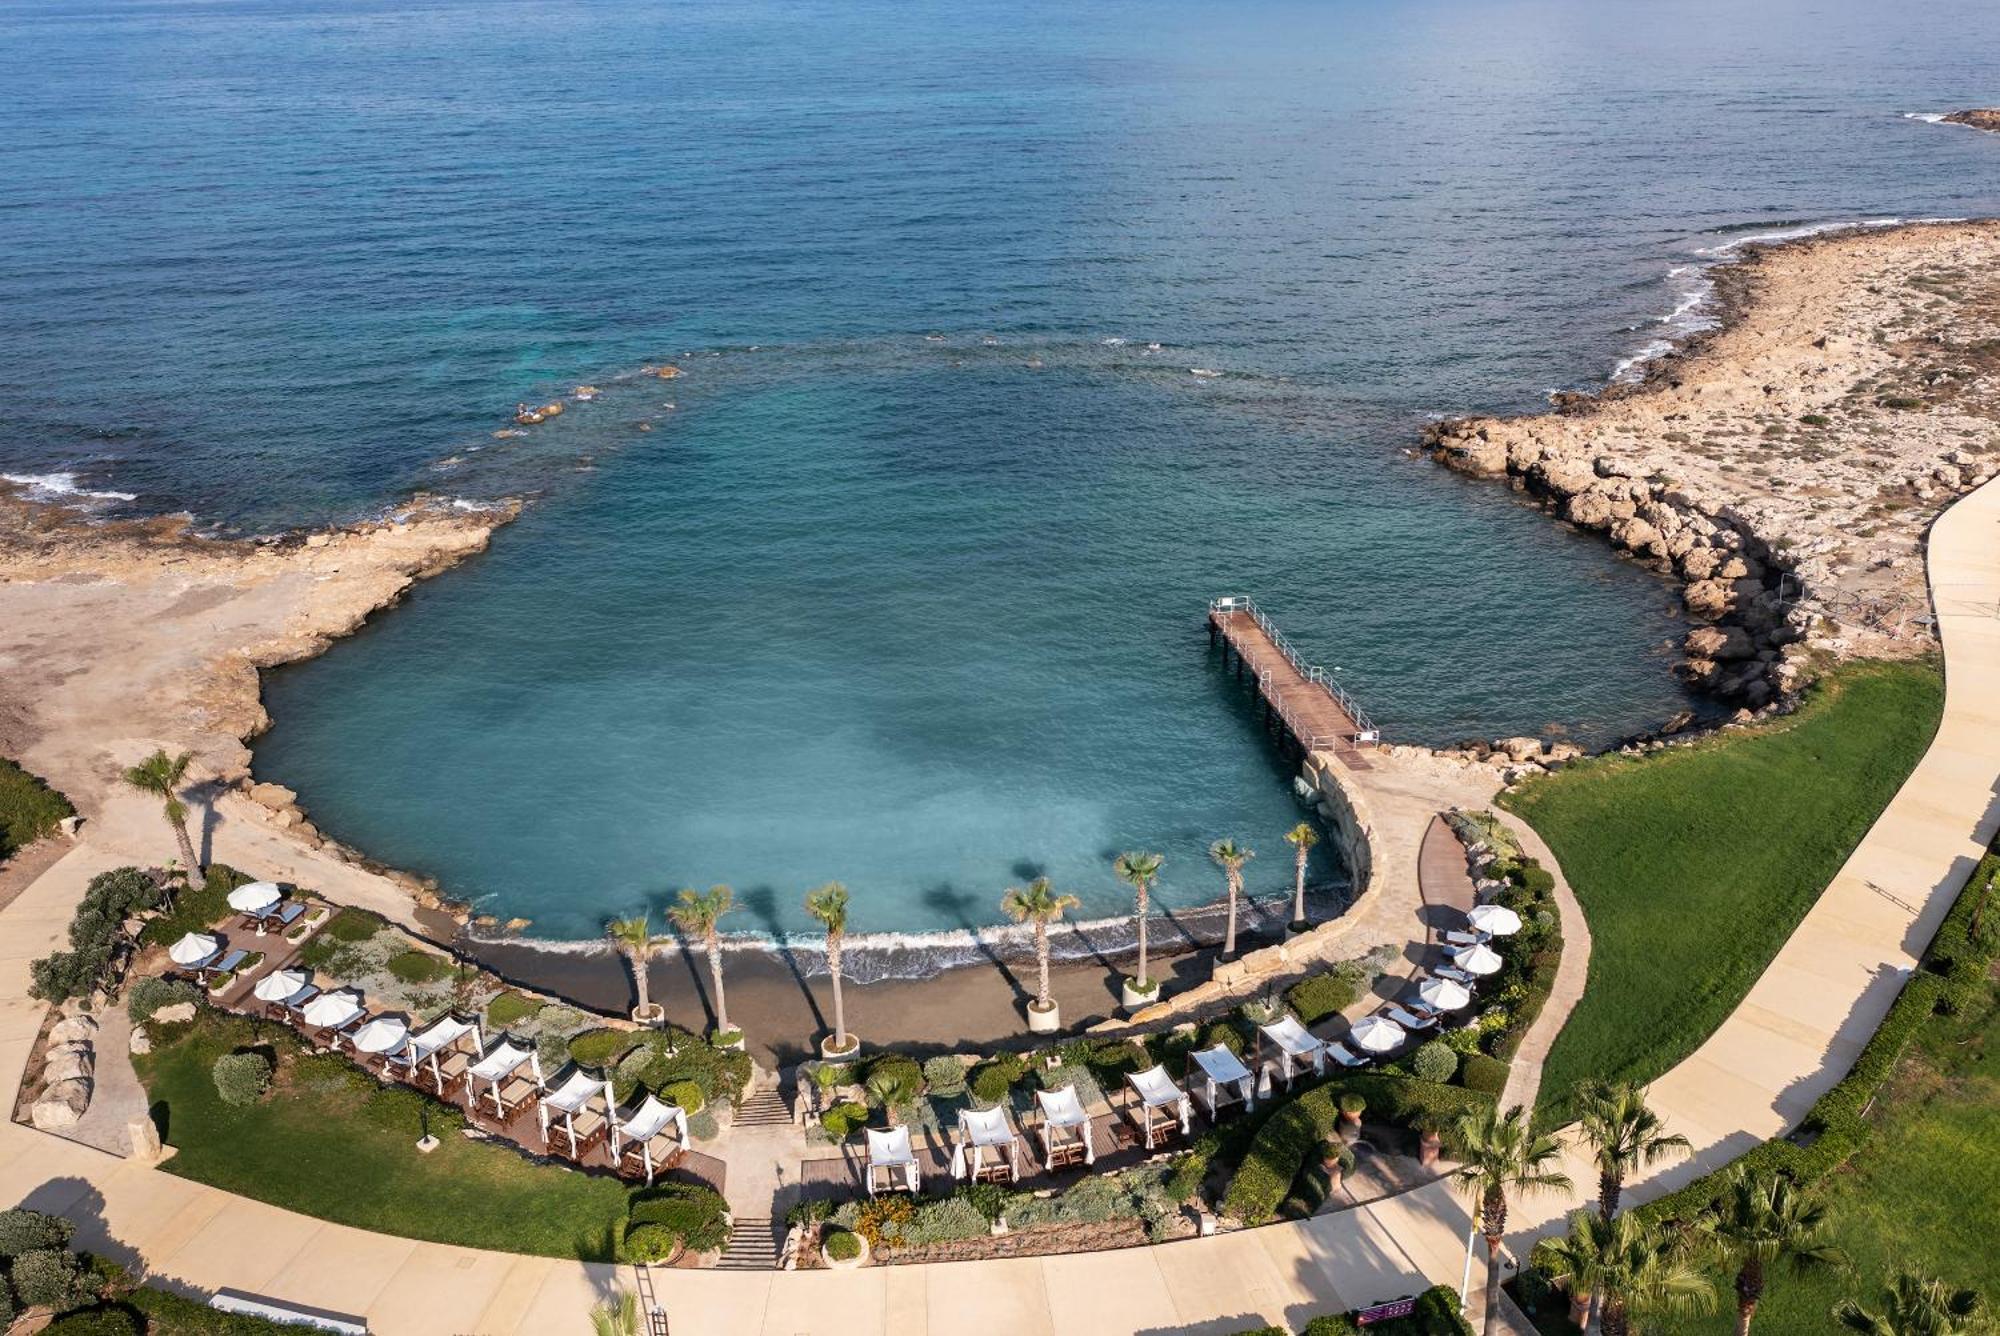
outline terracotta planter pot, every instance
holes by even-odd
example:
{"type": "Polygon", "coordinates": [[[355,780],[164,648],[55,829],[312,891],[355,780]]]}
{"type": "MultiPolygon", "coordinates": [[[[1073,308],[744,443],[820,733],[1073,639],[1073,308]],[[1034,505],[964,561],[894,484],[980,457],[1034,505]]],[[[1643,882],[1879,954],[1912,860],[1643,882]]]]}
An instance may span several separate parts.
{"type": "Polygon", "coordinates": [[[1441,1147],[1441,1138],[1435,1131],[1425,1131],[1420,1138],[1420,1164],[1427,1167],[1435,1164],[1440,1157],[1441,1147]]]}

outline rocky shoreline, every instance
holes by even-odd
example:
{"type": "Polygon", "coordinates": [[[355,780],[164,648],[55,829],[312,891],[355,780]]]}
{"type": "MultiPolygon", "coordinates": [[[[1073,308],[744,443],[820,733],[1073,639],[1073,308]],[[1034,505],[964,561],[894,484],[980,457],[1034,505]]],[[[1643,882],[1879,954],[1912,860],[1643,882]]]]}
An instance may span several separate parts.
{"type": "Polygon", "coordinates": [[[1851,656],[1904,656],[1933,649],[1920,548],[1930,522],[1952,499],[2000,472],[2000,222],[1977,221],[1836,232],[1749,251],[1739,263],[1717,271],[1720,323],[1654,364],[1643,384],[1559,398],[1555,411],[1527,417],[1447,419],[1429,428],[1425,447],[1441,464],[1472,476],[1504,480],[1565,522],[1602,535],[1618,549],[1678,579],[1689,615],[1703,623],[1686,636],[1678,675],[1749,711],[1786,706],[1823,663],[1851,656]]]}

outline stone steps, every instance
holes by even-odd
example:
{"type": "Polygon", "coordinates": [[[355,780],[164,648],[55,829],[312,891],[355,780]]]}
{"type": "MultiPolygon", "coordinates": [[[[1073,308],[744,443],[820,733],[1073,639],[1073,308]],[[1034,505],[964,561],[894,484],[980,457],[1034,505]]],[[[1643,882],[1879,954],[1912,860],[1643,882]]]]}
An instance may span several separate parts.
{"type": "Polygon", "coordinates": [[[773,1222],[770,1218],[738,1218],[733,1221],[732,1234],[716,1265],[716,1270],[735,1271],[775,1270],[780,1259],[779,1246],[773,1222]]]}
{"type": "Polygon", "coordinates": [[[776,1089],[764,1089],[751,1094],[734,1112],[733,1126],[738,1128],[764,1126],[790,1126],[794,1122],[790,1107],[776,1089]]]}

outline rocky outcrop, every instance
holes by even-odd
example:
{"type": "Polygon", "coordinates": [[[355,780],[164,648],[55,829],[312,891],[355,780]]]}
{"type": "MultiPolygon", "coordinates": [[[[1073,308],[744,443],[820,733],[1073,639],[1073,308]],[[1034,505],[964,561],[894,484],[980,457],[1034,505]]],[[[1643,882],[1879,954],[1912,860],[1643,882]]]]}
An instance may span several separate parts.
{"type": "Polygon", "coordinates": [[[1949,123],[1963,125],[1990,132],[2000,132],[2000,109],[1986,108],[1956,110],[1942,118],[1949,123]]]}

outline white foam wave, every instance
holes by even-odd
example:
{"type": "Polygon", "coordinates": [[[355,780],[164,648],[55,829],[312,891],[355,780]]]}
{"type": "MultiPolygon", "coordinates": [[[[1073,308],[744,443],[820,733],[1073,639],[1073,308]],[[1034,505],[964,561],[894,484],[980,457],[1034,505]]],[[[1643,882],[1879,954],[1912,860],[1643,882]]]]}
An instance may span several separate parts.
{"type": "Polygon", "coordinates": [[[1903,112],[1902,118],[1920,121],[1929,124],[1937,124],[1946,122],[1947,113],[1927,112],[1903,112]]]}
{"type": "Polygon", "coordinates": [[[20,487],[26,499],[33,501],[78,504],[129,502],[137,500],[134,494],[108,490],[94,490],[83,487],[73,472],[55,472],[44,474],[0,474],[0,479],[20,487]]]}

